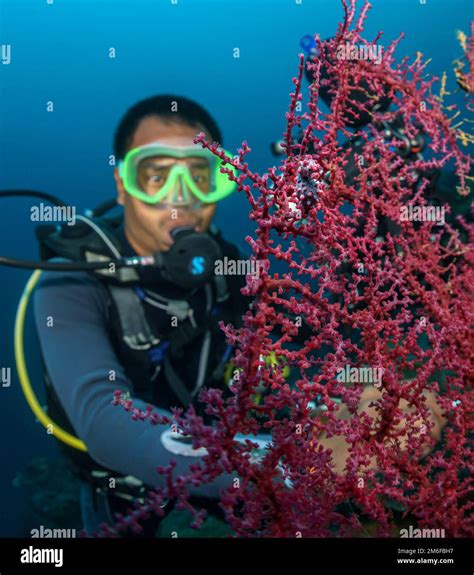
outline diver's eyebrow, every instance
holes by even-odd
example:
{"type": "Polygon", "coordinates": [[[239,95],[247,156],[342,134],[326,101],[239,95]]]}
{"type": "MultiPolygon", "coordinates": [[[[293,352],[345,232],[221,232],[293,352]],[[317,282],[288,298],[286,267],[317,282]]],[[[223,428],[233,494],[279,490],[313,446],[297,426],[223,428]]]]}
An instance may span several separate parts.
{"type": "Polygon", "coordinates": [[[174,163],[172,160],[159,162],[156,160],[145,160],[140,166],[144,169],[154,169],[167,168],[174,163]]]}
{"type": "Polygon", "coordinates": [[[208,168],[210,163],[205,160],[195,159],[197,160],[192,160],[188,163],[194,167],[203,168],[208,168]]]}

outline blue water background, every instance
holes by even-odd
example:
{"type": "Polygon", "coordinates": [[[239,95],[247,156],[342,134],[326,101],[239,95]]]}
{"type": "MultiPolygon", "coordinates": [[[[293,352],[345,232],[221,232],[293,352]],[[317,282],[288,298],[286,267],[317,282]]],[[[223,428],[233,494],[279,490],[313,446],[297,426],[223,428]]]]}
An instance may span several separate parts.
{"type": "MultiPolygon", "coordinates": [[[[225,147],[233,152],[245,138],[253,150],[249,160],[251,167],[262,173],[275,163],[268,144],[282,136],[292,79],[297,70],[300,37],[317,32],[324,38],[333,35],[343,13],[339,0],[253,0],[179,0],[175,6],[170,0],[53,0],[0,0],[0,44],[12,45],[12,64],[0,66],[0,189],[27,188],[51,192],[77,207],[80,212],[114,195],[115,189],[108,158],[112,151],[112,136],[120,116],[137,100],[159,93],[174,93],[189,96],[204,105],[216,118],[223,131],[225,147]],[[54,113],[46,112],[46,102],[54,101],[54,113]],[[233,58],[233,48],[240,48],[240,59],[233,58]],[[109,48],[117,50],[115,59],[109,58],[109,48]]],[[[366,25],[366,37],[372,39],[380,29],[385,31],[384,43],[394,39],[403,31],[406,35],[396,54],[414,56],[417,50],[432,59],[428,72],[437,75],[449,71],[449,87],[455,89],[451,63],[461,53],[454,31],[467,28],[474,15],[471,0],[427,0],[424,6],[417,0],[375,0],[366,25]]],[[[34,456],[57,456],[54,439],[35,421],[24,400],[15,374],[10,388],[0,388],[0,536],[27,535],[34,522],[24,492],[11,486],[14,475],[34,456]]],[[[34,259],[38,254],[29,210],[32,200],[0,200],[0,254],[34,259]]],[[[10,366],[14,373],[13,328],[16,306],[29,272],[0,267],[1,310],[0,315],[0,367],[10,366]]],[[[219,206],[216,222],[228,238],[245,247],[244,238],[252,229],[245,197],[234,195],[219,206]]],[[[30,375],[41,396],[41,373],[38,350],[30,315],[27,322],[26,349],[30,375]]]]}

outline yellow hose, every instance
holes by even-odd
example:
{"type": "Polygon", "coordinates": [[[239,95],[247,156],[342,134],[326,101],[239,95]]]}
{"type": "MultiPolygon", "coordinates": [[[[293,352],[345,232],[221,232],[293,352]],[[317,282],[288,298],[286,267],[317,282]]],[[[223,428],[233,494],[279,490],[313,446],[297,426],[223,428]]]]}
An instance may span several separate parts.
{"type": "Polygon", "coordinates": [[[30,277],[26,285],[18,305],[15,321],[14,336],[14,346],[16,366],[20,383],[25,397],[31,409],[42,425],[51,430],[52,434],[59,440],[76,449],[87,452],[87,447],[81,440],[59,427],[47,414],[43,409],[38,400],[31,385],[30,379],[27,371],[24,352],[24,325],[27,308],[32,293],[38,281],[41,274],[41,270],[35,270],[30,277]]]}

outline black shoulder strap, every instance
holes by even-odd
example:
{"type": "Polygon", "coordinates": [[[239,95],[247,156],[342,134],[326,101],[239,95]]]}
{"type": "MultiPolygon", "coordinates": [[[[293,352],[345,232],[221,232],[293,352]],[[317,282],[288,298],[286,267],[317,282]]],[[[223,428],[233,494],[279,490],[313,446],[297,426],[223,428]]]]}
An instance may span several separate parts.
{"type": "Polygon", "coordinates": [[[142,302],[133,288],[129,286],[111,285],[107,286],[110,294],[115,304],[119,318],[122,338],[130,349],[144,351],[160,343],[160,339],[154,335],[145,315],[142,302]]]}
{"type": "MultiPolygon", "coordinates": [[[[207,371],[211,340],[211,331],[207,325],[193,327],[185,322],[180,328],[175,330],[166,338],[169,342],[169,352],[163,356],[163,368],[165,376],[175,394],[185,407],[191,403],[204,382],[207,371]],[[202,333],[203,338],[201,347],[199,365],[196,376],[196,382],[193,389],[189,389],[172,365],[171,359],[179,358],[182,348],[202,333]]],[[[117,330],[126,346],[140,355],[161,343],[160,338],[156,336],[151,328],[146,316],[141,299],[133,287],[125,285],[120,286],[107,283],[106,286],[115,305],[116,315],[120,324],[117,330]]],[[[207,307],[210,311],[212,305],[212,289],[206,285],[206,293],[207,307]]],[[[135,386],[139,385],[141,390],[149,390],[145,382],[135,382],[135,386]]]]}
{"type": "Polygon", "coordinates": [[[96,231],[93,226],[100,228],[114,246],[120,251],[121,247],[115,231],[121,223],[123,217],[115,218],[86,218],[77,220],[75,225],[71,227],[64,225],[59,227],[50,225],[37,225],[34,231],[39,242],[40,252],[42,259],[49,259],[56,256],[63,257],[76,261],[84,258],[84,252],[88,250],[110,256],[110,249],[105,245],[104,241],[96,231]],[[90,224],[83,220],[87,220],[90,224]]]}

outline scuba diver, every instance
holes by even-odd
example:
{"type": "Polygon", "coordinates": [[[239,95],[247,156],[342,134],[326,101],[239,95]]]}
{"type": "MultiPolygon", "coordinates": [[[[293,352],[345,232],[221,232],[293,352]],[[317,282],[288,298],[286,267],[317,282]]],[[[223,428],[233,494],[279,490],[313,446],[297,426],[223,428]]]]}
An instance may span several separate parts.
{"type": "MultiPolygon", "coordinates": [[[[82,482],[81,505],[84,529],[91,533],[103,522],[112,523],[114,514],[130,508],[133,501],[142,501],[146,491],[166,481],[155,469],[176,460],[175,474],[184,474],[202,453],[192,448],[191,441],[164,425],[157,427],[133,422],[130,413],[111,403],[116,389],[132,399],[134,407],[144,410],[150,403],[158,414],[171,417],[171,409],[193,405],[204,418],[208,418],[197,398],[201,387],[225,387],[224,378],[232,350],[218,324],[222,321],[239,327],[248,304],[239,291],[245,284],[245,276],[213,275],[217,259],[239,260],[239,249],[224,239],[212,222],[218,202],[233,192],[236,186],[220,169],[224,162],[192,141],[201,130],[212,141],[222,142],[221,130],[207,111],[192,100],[172,95],[160,95],[140,101],[128,110],[119,123],[114,139],[116,198],[85,216],[77,216],[75,225],[41,225],[36,228],[43,262],[15,261],[2,257],[0,263],[45,270],[34,291],[34,314],[44,365],[48,410],[42,413],[28,383],[23,358],[19,363],[19,374],[28,399],[43,424],[49,423],[82,482]],[[105,218],[104,213],[117,204],[123,206],[123,215],[105,218]]],[[[220,489],[231,485],[231,477],[222,477],[191,492],[197,503],[218,514],[217,499],[220,489]]],[[[153,533],[160,519],[152,518],[143,533],[153,533]]],[[[35,196],[62,204],[47,194],[31,192],[35,196]]],[[[263,447],[268,438],[258,436],[263,447]]],[[[23,195],[18,191],[0,195],[23,195]]]]}
{"type": "MultiPolygon", "coordinates": [[[[222,143],[221,131],[206,110],[186,98],[169,95],[151,97],[134,105],[120,121],[114,139],[116,201],[108,202],[83,216],[77,216],[75,225],[43,225],[36,227],[43,262],[20,261],[0,256],[0,264],[46,271],[40,277],[34,272],[20,304],[16,327],[15,346],[19,376],[26,396],[39,421],[52,429],[82,482],[81,503],[84,529],[93,533],[102,522],[113,523],[114,512],[126,512],[134,501],[143,501],[147,490],[165,482],[155,469],[176,461],[175,475],[185,474],[202,452],[192,448],[191,440],[165,426],[152,426],[133,421],[129,413],[111,404],[116,389],[133,399],[133,406],[143,411],[150,403],[159,414],[170,416],[172,408],[192,405],[204,419],[210,420],[197,399],[202,387],[228,387],[232,351],[219,327],[219,321],[240,327],[249,303],[240,292],[246,279],[238,275],[214,275],[216,261],[241,259],[238,248],[225,240],[212,223],[217,203],[234,192],[235,184],[220,170],[224,162],[192,141],[201,130],[211,140],[222,143]],[[29,385],[22,349],[22,325],[29,297],[35,285],[34,297],[36,325],[43,357],[48,409],[46,415],[41,409],[29,385]],[[123,206],[123,215],[109,218],[104,215],[117,204],[123,206]]],[[[191,492],[197,504],[219,515],[217,500],[220,489],[231,485],[232,477],[224,476],[191,492]]],[[[342,471],[347,457],[347,446],[333,438],[321,438],[320,443],[333,450],[337,471],[342,471]]],[[[318,194],[309,170],[299,173],[299,184],[309,210],[318,194]]],[[[38,192],[8,191],[0,195],[32,195],[64,207],[58,199],[38,192]]],[[[365,390],[362,408],[368,412],[378,390],[365,390]]],[[[264,449],[270,442],[270,436],[263,434],[250,438],[264,449]]],[[[153,534],[161,519],[151,517],[143,534],[153,534]]],[[[431,407],[439,433],[443,423],[434,399],[431,407]]],[[[298,335],[303,340],[309,335],[304,323],[298,335]]],[[[415,145],[409,153],[420,153],[415,145]]]]}

